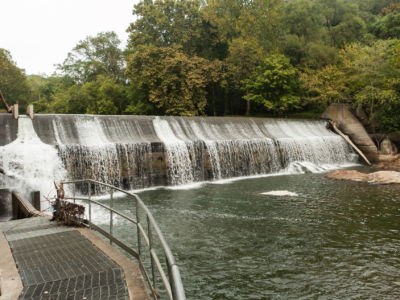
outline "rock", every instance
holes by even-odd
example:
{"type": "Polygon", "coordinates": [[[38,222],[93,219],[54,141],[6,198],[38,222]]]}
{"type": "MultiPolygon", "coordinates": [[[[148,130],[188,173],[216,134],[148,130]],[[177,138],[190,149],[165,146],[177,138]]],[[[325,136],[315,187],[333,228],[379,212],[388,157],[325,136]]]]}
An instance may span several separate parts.
{"type": "Polygon", "coordinates": [[[370,123],[369,122],[368,118],[365,112],[361,106],[359,106],[357,107],[355,112],[356,116],[364,126],[366,126],[370,123]]]}
{"type": "Polygon", "coordinates": [[[340,103],[334,103],[329,106],[324,112],[321,116],[321,118],[330,120],[335,121],[339,128],[344,134],[348,135],[353,142],[368,158],[374,157],[378,154],[378,150],[375,144],[368,134],[364,127],[361,123],[352,113],[349,105],[344,104],[340,103]]]}
{"type": "Polygon", "coordinates": [[[390,155],[391,160],[390,158],[386,161],[381,160],[381,162],[373,166],[376,169],[389,170],[396,171],[400,171],[400,155],[398,154],[396,155],[390,155]]]}
{"type": "Polygon", "coordinates": [[[358,171],[354,170],[336,170],[326,175],[326,177],[334,179],[347,180],[366,182],[370,183],[379,184],[389,184],[400,183],[400,172],[392,171],[380,171],[372,173],[362,173],[358,171]]]}
{"type": "Polygon", "coordinates": [[[396,154],[397,152],[397,148],[391,141],[388,137],[385,137],[380,144],[379,150],[379,154],[388,155],[392,154],[396,154]]]}

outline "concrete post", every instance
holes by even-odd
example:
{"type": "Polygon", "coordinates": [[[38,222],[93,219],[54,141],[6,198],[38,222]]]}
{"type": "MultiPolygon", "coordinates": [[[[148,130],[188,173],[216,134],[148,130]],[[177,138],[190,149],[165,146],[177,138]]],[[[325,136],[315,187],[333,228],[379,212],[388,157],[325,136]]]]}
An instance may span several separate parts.
{"type": "Polygon", "coordinates": [[[16,119],[17,120],[19,116],[19,107],[18,103],[17,103],[13,105],[12,108],[12,112],[14,119],[16,119]]]}
{"type": "Polygon", "coordinates": [[[18,219],[19,215],[19,202],[15,195],[14,194],[13,192],[12,194],[12,207],[13,215],[13,219],[18,219]]]}
{"type": "Polygon", "coordinates": [[[39,211],[41,211],[41,206],[40,191],[36,191],[32,192],[32,203],[35,209],[39,211]]]}

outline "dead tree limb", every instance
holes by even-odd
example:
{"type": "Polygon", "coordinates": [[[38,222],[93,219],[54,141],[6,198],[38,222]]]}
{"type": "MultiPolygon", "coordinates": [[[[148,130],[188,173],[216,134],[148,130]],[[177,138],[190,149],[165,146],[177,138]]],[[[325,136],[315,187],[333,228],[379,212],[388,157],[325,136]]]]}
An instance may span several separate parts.
{"type": "Polygon", "coordinates": [[[350,139],[350,138],[341,131],[338,128],[335,122],[330,120],[329,121],[329,122],[332,126],[335,131],[336,132],[346,140],[360,155],[365,161],[368,165],[372,165],[371,164],[367,158],[363,153],[350,139]]]}
{"type": "Polygon", "coordinates": [[[0,92],[0,96],[1,100],[7,111],[7,112],[11,113],[12,112],[12,108],[9,106],[8,105],[4,98],[4,97],[1,91],[0,92]]]}

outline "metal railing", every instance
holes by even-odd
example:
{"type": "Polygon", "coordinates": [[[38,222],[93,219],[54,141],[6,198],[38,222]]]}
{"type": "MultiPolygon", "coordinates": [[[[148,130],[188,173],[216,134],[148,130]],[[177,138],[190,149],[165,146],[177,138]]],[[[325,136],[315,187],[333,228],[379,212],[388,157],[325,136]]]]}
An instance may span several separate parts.
{"type": "Polygon", "coordinates": [[[114,243],[138,260],[140,268],[154,299],[160,298],[157,288],[157,280],[156,271],[158,271],[169,299],[174,300],[186,300],[179,270],[171,251],[163,235],[151,213],[139,196],[108,184],[89,179],[85,180],[80,180],[61,182],[63,185],[74,184],[73,193],[73,197],[64,196],[64,199],[74,201],[79,200],[88,202],[88,221],[89,227],[97,231],[110,240],[110,243],[114,243]],[[113,236],[113,224],[114,214],[136,225],[137,231],[137,251],[122,241],[113,236]],[[118,191],[135,200],[136,206],[136,219],[129,217],[113,208],[114,196],[114,191],[118,191]],[[96,204],[110,212],[110,220],[109,233],[98,226],[92,223],[92,204],[96,204]],[[110,207],[98,201],[92,199],[92,184],[102,186],[110,189],[110,207]],[[168,276],[165,273],[161,263],[156,253],[155,248],[154,238],[157,238],[161,246],[166,261],[168,276]],[[143,263],[142,238],[147,246],[150,256],[151,278],[143,263]],[[88,198],[76,197],[75,189],[75,184],[84,184],[88,183],[88,198]],[[144,211],[147,225],[147,234],[142,224],[140,214],[140,210],[144,211]]]}

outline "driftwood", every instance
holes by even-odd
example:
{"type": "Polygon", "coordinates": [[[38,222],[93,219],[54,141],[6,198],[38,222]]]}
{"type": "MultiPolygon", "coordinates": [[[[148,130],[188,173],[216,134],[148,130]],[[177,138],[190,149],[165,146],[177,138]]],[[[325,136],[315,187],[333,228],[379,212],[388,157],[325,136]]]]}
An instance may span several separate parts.
{"type": "Polygon", "coordinates": [[[71,203],[67,201],[60,201],[58,198],[59,204],[54,213],[53,216],[56,221],[61,222],[68,226],[82,226],[82,225],[84,221],[84,216],[85,208],[84,206],[73,203],[71,203]]]}
{"type": "Polygon", "coordinates": [[[359,154],[365,161],[368,165],[372,165],[371,164],[367,158],[362,152],[350,139],[350,138],[341,131],[338,128],[335,122],[330,120],[329,121],[329,122],[332,126],[335,131],[336,132],[346,140],[359,154]]]}

